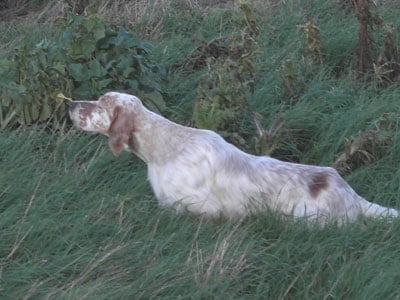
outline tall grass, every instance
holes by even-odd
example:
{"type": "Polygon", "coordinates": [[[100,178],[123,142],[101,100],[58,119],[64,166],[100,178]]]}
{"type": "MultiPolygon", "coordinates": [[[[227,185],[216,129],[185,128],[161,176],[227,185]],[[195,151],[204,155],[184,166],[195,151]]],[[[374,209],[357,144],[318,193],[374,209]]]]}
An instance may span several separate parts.
{"type": "Polygon", "coordinates": [[[3,132],[0,141],[0,201],[0,255],[1,259],[0,296],[4,299],[114,299],[188,298],[201,299],[228,297],[234,299],[328,298],[359,299],[395,298],[400,296],[399,282],[400,224],[397,220],[392,223],[370,220],[338,228],[333,224],[323,228],[308,226],[303,222],[280,218],[270,213],[237,222],[212,223],[189,216],[178,215],[168,210],[158,207],[147,184],[144,164],[129,154],[116,158],[109,153],[104,139],[70,132],[62,136],[36,128],[14,132],[3,132]]]}
{"type": "MultiPolygon", "coordinates": [[[[400,220],[364,220],[339,227],[332,223],[323,228],[267,212],[236,222],[223,221],[213,222],[187,215],[178,215],[173,211],[158,206],[147,181],[145,164],[128,152],[115,158],[107,148],[106,138],[77,132],[73,129],[57,131],[38,126],[0,132],[0,299],[328,299],[398,299],[400,295],[400,220]]],[[[343,140],[371,128],[384,112],[399,113],[398,103],[400,91],[397,85],[377,92],[372,86],[354,81],[351,75],[351,62],[355,56],[356,19],[339,11],[331,1],[278,1],[280,5],[261,9],[263,18],[257,81],[251,104],[253,110],[263,114],[265,127],[278,114],[282,115],[293,139],[285,140],[282,148],[302,162],[329,166],[343,147],[343,140]],[[326,48],[325,64],[319,66],[309,66],[302,57],[303,37],[298,25],[303,23],[305,14],[311,14],[321,29],[321,37],[326,48]],[[282,61],[291,58],[301,69],[306,88],[294,104],[285,102],[282,81],[282,61]]],[[[223,34],[229,36],[228,11],[221,9],[208,9],[206,13],[200,13],[189,6],[169,8],[174,14],[163,20],[163,27],[153,36],[154,58],[168,66],[170,78],[165,87],[169,118],[190,125],[192,104],[196,94],[196,80],[204,70],[185,70],[182,66],[186,58],[201,42],[198,33],[208,41],[223,34]]],[[[400,180],[400,134],[397,123],[393,125],[391,144],[384,156],[353,171],[346,178],[359,194],[378,203],[399,208],[400,180]]],[[[387,8],[384,15],[389,19],[396,15],[387,8]]],[[[256,131],[249,125],[248,132],[256,131]]]]}
{"type": "MultiPolygon", "coordinates": [[[[158,207],[146,181],[145,167],[139,160],[128,154],[115,158],[109,153],[104,139],[70,132],[62,136],[36,128],[3,133],[0,142],[0,201],[0,253],[1,261],[0,294],[2,299],[114,299],[188,298],[277,299],[287,298],[394,299],[399,296],[399,221],[390,222],[369,220],[339,228],[332,224],[322,229],[299,221],[283,219],[275,215],[266,214],[238,222],[212,223],[189,216],[182,216],[158,207]]],[[[385,188],[376,189],[375,194],[384,194],[385,188]]]]}

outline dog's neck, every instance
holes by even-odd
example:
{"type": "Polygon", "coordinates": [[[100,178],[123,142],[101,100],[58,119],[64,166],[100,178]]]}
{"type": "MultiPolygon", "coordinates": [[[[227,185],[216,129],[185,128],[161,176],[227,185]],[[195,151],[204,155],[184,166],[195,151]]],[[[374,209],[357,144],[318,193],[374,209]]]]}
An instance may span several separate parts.
{"type": "Polygon", "coordinates": [[[163,164],[177,156],[183,147],[182,142],[189,138],[193,129],[175,123],[167,119],[144,108],[143,109],[147,110],[146,113],[142,113],[135,116],[135,126],[136,130],[132,133],[132,138],[131,145],[129,145],[130,150],[145,162],[148,164],[163,164]],[[175,150],[175,152],[171,152],[171,148],[175,150]],[[180,137],[176,138],[178,134],[180,137]]]}

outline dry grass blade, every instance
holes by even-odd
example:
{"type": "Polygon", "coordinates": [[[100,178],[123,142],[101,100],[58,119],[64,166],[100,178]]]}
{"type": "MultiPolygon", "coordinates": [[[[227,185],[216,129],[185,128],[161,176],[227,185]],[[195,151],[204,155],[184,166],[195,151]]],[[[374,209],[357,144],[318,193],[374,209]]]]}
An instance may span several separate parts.
{"type": "Polygon", "coordinates": [[[186,263],[190,265],[193,260],[193,255],[195,258],[195,275],[196,285],[199,287],[204,287],[208,285],[211,280],[218,280],[228,276],[234,277],[239,274],[244,268],[247,261],[246,259],[248,247],[242,248],[242,240],[238,240],[236,235],[237,231],[241,224],[239,221],[220,242],[219,240],[215,245],[211,253],[207,254],[207,250],[200,248],[198,242],[194,240],[191,247],[189,256],[186,263]]]}
{"type": "Polygon", "coordinates": [[[62,295],[64,295],[72,289],[78,284],[86,280],[91,274],[91,272],[105,261],[111,256],[122,249],[123,249],[123,246],[118,245],[100,257],[100,258],[91,260],[86,268],[81,274],[81,275],[70,282],[55,290],[50,292],[46,295],[45,299],[52,299],[53,297],[61,292],[62,295]]]}
{"type": "Polygon", "coordinates": [[[269,128],[265,130],[262,126],[260,120],[261,122],[262,116],[257,113],[253,113],[253,120],[256,127],[257,132],[256,141],[256,151],[258,154],[270,156],[273,152],[277,150],[285,138],[285,134],[287,134],[287,130],[285,130],[285,122],[281,116],[277,116],[273,119],[269,128]]]}

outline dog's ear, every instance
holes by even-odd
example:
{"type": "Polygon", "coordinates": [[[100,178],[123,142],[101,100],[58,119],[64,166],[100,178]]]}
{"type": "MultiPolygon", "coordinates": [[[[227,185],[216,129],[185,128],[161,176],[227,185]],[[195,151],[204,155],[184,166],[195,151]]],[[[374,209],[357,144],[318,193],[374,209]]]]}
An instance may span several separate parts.
{"type": "Polygon", "coordinates": [[[134,119],[132,115],[128,110],[124,110],[124,107],[118,106],[114,109],[110,127],[108,131],[109,141],[109,145],[114,155],[118,155],[119,153],[123,151],[127,144],[130,148],[132,139],[132,135],[134,131],[134,119]]]}

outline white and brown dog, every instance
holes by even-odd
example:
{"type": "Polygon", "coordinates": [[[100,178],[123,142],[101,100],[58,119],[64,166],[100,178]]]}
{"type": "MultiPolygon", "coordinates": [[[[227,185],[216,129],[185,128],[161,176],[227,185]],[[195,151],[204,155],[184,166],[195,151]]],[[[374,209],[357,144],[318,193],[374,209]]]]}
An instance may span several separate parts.
{"type": "Polygon", "coordinates": [[[146,109],[137,97],[123,93],[109,92],[96,101],[73,101],[70,105],[69,112],[74,125],[85,131],[100,133],[108,136],[110,149],[117,155],[124,150],[132,151],[147,164],[150,183],[160,204],[175,207],[178,211],[185,210],[197,214],[209,216],[224,216],[228,218],[237,218],[248,214],[267,209],[298,217],[322,220],[353,221],[360,215],[370,217],[399,216],[399,211],[369,202],[357,194],[333,168],[290,163],[264,156],[256,156],[243,152],[212,131],[186,127],[170,121],[146,109]]]}

